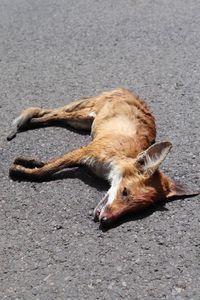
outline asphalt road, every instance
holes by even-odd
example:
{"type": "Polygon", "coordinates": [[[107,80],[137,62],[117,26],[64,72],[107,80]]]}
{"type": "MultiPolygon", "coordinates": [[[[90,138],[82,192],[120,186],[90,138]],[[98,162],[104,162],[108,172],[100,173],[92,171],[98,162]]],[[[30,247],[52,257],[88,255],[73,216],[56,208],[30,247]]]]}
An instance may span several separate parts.
{"type": "Polygon", "coordinates": [[[8,176],[8,169],[14,158],[19,155],[29,155],[43,159],[54,157],[87,143],[91,138],[87,135],[83,135],[60,128],[46,128],[21,133],[11,143],[6,140],[12,119],[18,115],[21,110],[29,106],[59,107],[79,97],[97,94],[101,91],[121,86],[134,90],[138,94],[150,105],[157,119],[158,141],[169,139],[173,144],[173,149],[163,166],[163,170],[172,177],[186,184],[193,190],[199,189],[200,103],[200,0],[100,0],[56,0],[0,0],[0,7],[0,270],[0,299],[50,300],[59,299],[122,299],[163,300],[200,299],[200,236],[199,231],[200,205],[198,197],[174,201],[145,214],[134,217],[105,232],[99,229],[98,224],[93,222],[91,212],[106,191],[106,185],[84,170],[69,170],[58,180],[40,183],[11,181],[8,176]]]}

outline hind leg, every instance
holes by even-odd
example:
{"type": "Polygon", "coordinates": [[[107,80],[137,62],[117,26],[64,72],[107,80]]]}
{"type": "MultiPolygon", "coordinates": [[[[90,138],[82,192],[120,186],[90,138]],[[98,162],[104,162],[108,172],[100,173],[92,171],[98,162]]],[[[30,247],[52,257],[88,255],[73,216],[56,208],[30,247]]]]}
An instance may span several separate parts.
{"type": "Polygon", "coordinates": [[[31,118],[36,117],[34,118],[45,116],[43,115],[48,114],[52,112],[54,110],[50,109],[45,109],[37,107],[31,107],[27,109],[26,109],[13,121],[11,126],[11,130],[8,136],[7,135],[7,140],[9,140],[9,141],[16,137],[17,132],[18,132],[28,127],[29,122],[31,118]]]}
{"type": "Polygon", "coordinates": [[[17,132],[27,129],[33,124],[41,126],[46,125],[44,126],[57,122],[71,125],[73,127],[81,129],[90,129],[91,123],[92,115],[88,115],[93,111],[96,106],[96,97],[92,98],[88,98],[75,101],[70,103],[63,107],[55,109],[47,109],[36,107],[32,107],[24,110],[13,122],[11,131],[7,138],[9,140],[13,139],[16,136],[17,132]]]}
{"type": "MultiPolygon", "coordinates": [[[[74,128],[79,129],[90,130],[92,124],[95,117],[94,112],[90,112],[90,110],[86,109],[81,109],[83,110],[72,112],[66,112],[58,110],[54,110],[54,112],[46,113],[45,115],[44,113],[42,117],[34,117],[29,120],[29,124],[38,125],[48,125],[53,123],[51,122],[57,122],[67,124],[74,128]]],[[[26,157],[19,157],[14,160],[14,165],[20,165],[31,169],[41,167],[45,164],[43,162],[32,158],[26,157]]]]}
{"type": "Polygon", "coordinates": [[[48,125],[56,123],[67,125],[69,125],[74,128],[78,129],[89,130],[91,129],[91,126],[96,115],[95,112],[91,111],[90,109],[86,108],[87,109],[76,110],[78,111],[67,112],[60,110],[55,110],[54,112],[44,115],[43,117],[35,118],[30,119],[29,123],[32,125],[48,125]]]}
{"type": "MultiPolygon", "coordinates": [[[[47,125],[52,123],[53,122],[60,122],[66,124],[68,124],[73,127],[77,129],[91,130],[90,129],[95,116],[93,111],[91,114],[90,110],[86,109],[81,109],[83,110],[72,112],[66,112],[58,110],[43,115],[43,117],[33,118],[32,117],[29,121],[30,124],[39,125],[47,125]]],[[[22,166],[33,170],[35,168],[39,168],[43,167],[45,163],[39,160],[27,157],[19,157],[15,159],[14,164],[16,166],[22,166]]]]}

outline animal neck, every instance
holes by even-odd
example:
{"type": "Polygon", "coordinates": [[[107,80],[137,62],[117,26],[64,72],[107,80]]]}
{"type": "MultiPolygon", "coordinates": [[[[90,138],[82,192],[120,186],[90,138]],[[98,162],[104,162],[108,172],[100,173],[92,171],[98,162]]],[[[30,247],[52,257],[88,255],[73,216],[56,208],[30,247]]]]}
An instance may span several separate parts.
{"type": "Polygon", "coordinates": [[[122,172],[121,167],[115,164],[111,164],[111,169],[109,174],[108,179],[111,185],[110,189],[108,191],[108,204],[111,204],[115,198],[116,195],[120,184],[122,179],[122,172]]]}

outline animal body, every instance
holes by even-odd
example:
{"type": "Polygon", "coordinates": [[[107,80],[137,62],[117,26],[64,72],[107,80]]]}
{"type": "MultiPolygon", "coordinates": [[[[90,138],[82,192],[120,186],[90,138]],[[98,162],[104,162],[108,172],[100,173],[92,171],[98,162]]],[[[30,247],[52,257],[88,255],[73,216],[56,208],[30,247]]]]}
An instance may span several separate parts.
{"type": "Polygon", "coordinates": [[[8,136],[8,140],[12,139],[18,132],[26,129],[30,126],[37,126],[49,125],[56,122],[68,125],[77,129],[91,130],[92,141],[88,145],[67,153],[60,157],[45,161],[40,161],[30,158],[20,157],[16,158],[10,169],[10,176],[14,178],[24,177],[33,180],[42,180],[53,175],[63,169],[82,165],[86,165],[97,175],[109,181],[110,187],[105,196],[99,203],[94,211],[94,218],[104,226],[109,225],[125,214],[138,211],[158,202],[162,200],[167,200],[176,195],[185,195],[186,193],[183,188],[159,170],[160,165],[167,155],[172,146],[170,142],[165,142],[155,143],[156,135],[156,129],[154,117],[144,102],[128,90],[122,88],[118,88],[111,91],[103,93],[95,97],[86,98],[72,102],[63,107],[55,109],[48,109],[35,107],[24,110],[18,118],[14,120],[12,133],[8,136]]]}

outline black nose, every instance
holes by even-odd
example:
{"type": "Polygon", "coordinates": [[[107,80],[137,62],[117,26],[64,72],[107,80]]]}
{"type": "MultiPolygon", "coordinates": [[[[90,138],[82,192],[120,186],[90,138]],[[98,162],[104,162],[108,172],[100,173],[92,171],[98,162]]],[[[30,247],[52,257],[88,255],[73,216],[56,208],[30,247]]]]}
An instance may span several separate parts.
{"type": "Polygon", "coordinates": [[[105,217],[105,216],[101,218],[100,221],[101,226],[105,226],[108,225],[109,221],[107,217],[105,217]]]}

